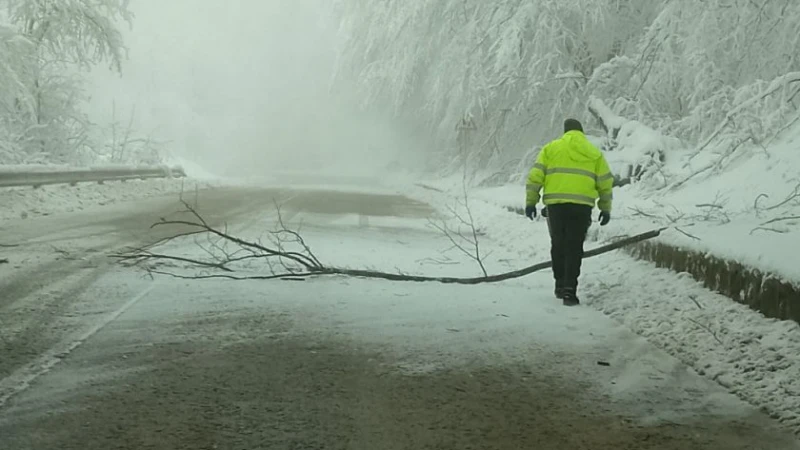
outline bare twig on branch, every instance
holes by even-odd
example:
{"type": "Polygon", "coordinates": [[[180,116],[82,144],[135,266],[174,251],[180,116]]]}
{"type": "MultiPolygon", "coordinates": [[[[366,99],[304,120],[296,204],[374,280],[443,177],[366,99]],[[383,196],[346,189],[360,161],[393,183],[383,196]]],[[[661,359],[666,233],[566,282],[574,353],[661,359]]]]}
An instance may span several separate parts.
{"type": "Polygon", "coordinates": [[[451,259],[448,257],[444,256],[440,258],[430,257],[422,258],[415,261],[419,264],[442,265],[458,265],[462,263],[451,259]]]}
{"type": "Polygon", "coordinates": [[[322,267],[322,264],[313,253],[310,248],[300,234],[296,231],[287,228],[283,220],[283,216],[282,216],[280,207],[275,201],[275,206],[277,213],[280,229],[272,233],[281,243],[284,236],[288,236],[290,241],[300,245],[305,255],[307,255],[311,264],[317,267],[322,267]]]}
{"type": "Polygon", "coordinates": [[[751,235],[755,233],[757,231],[766,231],[773,232],[779,234],[785,234],[787,231],[774,228],[764,227],[759,226],[752,229],[749,234],[751,235]]]}
{"type": "Polygon", "coordinates": [[[768,194],[760,193],[755,199],[753,204],[753,208],[757,217],[760,215],[759,201],[763,198],[769,198],[768,194]]]}
{"type": "Polygon", "coordinates": [[[480,246],[479,235],[471,209],[469,205],[468,193],[465,183],[463,195],[463,202],[459,201],[458,203],[465,211],[466,216],[453,207],[448,207],[448,210],[452,217],[456,219],[458,223],[458,230],[452,230],[445,221],[440,224],[429,219],[429,223],[448,238],[454,248],[458,250],[477,263],[484,277],[488,276],[480,246]],[[467,228],[466,232],[462,231],[462,227],[467,228]]]}
{"type": "Polygon", "coordinates": [[[701,240],[701,239],[682,230],[678,227],[675,227],[675,230],[688,237],[695,240],[701,240]]]}
{"type": "Polygon", "coordinates": [[[792,202],[800,202],[800,181],[788,195],[780,202],[774,205],[761,208],[759,205],[760,198],[768,199],[770,197],[766,194],[762,193],[757,196],[754,202],[754,208],[757,213],[761,211],[768,211],[777,209],[788,204],[792,202]]]}
{"type": "Polygon", "coordinates": [[[634,213],[635,216],[642,216],[650,218],[654,218],[659,219],[660,217],[654,214],[648,213],[638,207],[629,207],[634,213]]]}
{"type": "Polygon", "coordinates": [[[761,224],[760,226],[765,226],[773,223],[787,221],[796,220],[800,220],[800,216],[787,216],[785,217],[781,217],[772,219],[761,224]]]}
{"type": "MultiPolygon", "coordinates": [[[[500,274],[469,278],[449,277],[421,276],[399,273],[390,273],[372,270],[329,267],[322,264],[298,233],[287,228],[280,219],[281,228],[276,233],[293,238],[292,243],[301,246],[300,250],[294,251],[283,249],[283,243],[276,244],[277,248],[239,238],[211,226],[203,220],[194,208],[184,202],[187,211],[193,215],[195,220],[162,220],[152,226],[179,225],[204,231],[210,235],[218,237],[238,246],[249,253],[243,257],[233,258],[220,253],[208,260],[152,252],[152,246],[131,249],[112,256],[129,265],[142,267],[151,275],[157,274],[186,279],[272,280],[277,279],[291,279],[296,280],[319,276],[343,276],[411,282],[435,282],[449,284],[473,285],[484,283],[494,283],[521,277],[552,267],[551,260],[517,270],[500,274]],[[270,274],[236,274],[232,264],[246,258],[266,261],[270,270],[270,274]],[[184,275],[164,270],[158,266],[164,262],[182,262],[191,267],[216,270],[218,273],[205,273],[184,275]],[[276,261],[281,265],[282,270],[276,270],[276,261]]],[[[656,237],[667,228],[662,228],[617,241],[585,252],[584,258],[592,257],[656,237]]],[[[172,238],[160,242],[170,242],[172,238]]],[[[186,234],[176,235],[175,239],[186,234]]]]}
{"type": "Polygon", "coordinates": [[[673,216],[669,214],[665,214],[665,216],[670,222],[670,223],[674,224],[685,218],[686,214],[678,212],[678,215],[673,216]]]}
{"type": "MultiPolygon", "coordinates": [[[[776,139],[785,131],[792,127],[800,121],[800,113],[794,119],[788,122],[782,127],[774,133],[772,137],[766,142],[766,145],[769,145],[776,139]]],[[[797,95],[797,93],[800,93],[800,89],[798,89],[794,95],[797,95]]]]}
{"type": "Polygon", "coordinates": [[[783,230],[782,230],[767,226],[775,223],[796,220],[800,220],[800,216],[787,216],[785,217],[780,217],[769,220],[752,229],[749,234],[753,235],[752,234],[757,231],[768,231],[777,233],[782,234],[788,232],[783,230]]]}
{"type": "Polygon", "coordinates": [[[711,335],[719,344],[724,345],[724,343],[712,329],[707,325],[701,323],[691,318],[688,318],[689,321],[695,324],[706,331],[711,334],[711,335]]]}
{"type": "Polygon", "coordinates": [[[670,215],[669,213],[665,213],[663,217],[652,213],[649,213],[638,207],[628,207],[634,212],[633,215],[636,216],[641,216],[650,218],[655,219],[662,220],[666,219],[672,225],[676,224],[680,221],[686,217],[686,214],[681,212],[673,207],[676,215],[670,215]]]}
{"type": "Polygon", "coordinates": [[[705,210],[703,215],[694,215],[695,219],[709,222],[714,221],[718,221],[722,223],[729,223],[731,220],[725,209],[728,200],[723,197],[721,193],[718,192],[713,200],[709,203],[705,203],[694,205],[698,208],[704,208],[705,210]]]}
{"type": "MultiPolygon", "coordinates": [[[[321,263],[308,250],[307,245],[305,252],[281,251],[282,242],[278,241],[277,249],[268,247],[257,241],[249,241],[238,238],[222,230],[210,226],[192,205],[182,200],[186,212],[190,213],[194,220],[167,220],[163,218],[150,228],[172,225],[178,225],[187,227],[191,230],[162,239],[153,244],[131,250],[126,253],[113,255],[122,261],[135,265],[148,261],[155,261],[162,260],[183,262],[198,266],[216,269],[227,272],[232,272],[229,266],[233,263],[249,259],[266,259],[270,263],[275,259],[280,260],[282,265],[290,273],[295,273],[298,269],[313,273],[322,268],[321,263]],[[222,239],[227,244],[233,244],[238,246],[238,251],[234,253],[204,250],[209,254],[211,260],[204,260],[157,253],[150,250],[156,246],[167,243],[181,237],[197,235],[202,233],[222,239]],[[247,256],[236,256],[243,252],[247,252],[247,256]]],[[[294,237],[297,233],[284,227],[275,232],[278,236],[284,233],[294,237]]]]}

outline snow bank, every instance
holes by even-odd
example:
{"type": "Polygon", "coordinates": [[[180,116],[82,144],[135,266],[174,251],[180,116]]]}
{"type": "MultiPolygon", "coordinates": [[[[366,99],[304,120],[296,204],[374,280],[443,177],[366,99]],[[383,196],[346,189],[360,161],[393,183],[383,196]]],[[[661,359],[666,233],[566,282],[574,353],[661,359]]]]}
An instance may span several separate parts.
{"type": "Polygon", "coordinates": [[[598,309],[615,318],[654,344],[667,351],[695,369],[698,373],[716,381],[750,403],[766,410],[774,418],[800,434],[800,355],[800,326],[796,322],[767,319],[745,306],[708,291],[686,274],[676,274],[666,269],[657,269],[651,264],[631,264],[630,258],[618,254],[606,257],[602,260],[587,260],[586,291],[593,292],[588,305],[598,309]]]}
{"type": "MultiPolygon", "coordinates": [[[[653,225],[678,225],[683,232],[668,233],[659,239],[666,243],[702,252],[709,252],[721,258],[731,260],[772,273],[785,280],[800,283],[800,266],[796,263],[800,246],[800,176],[796,170],[800,165],[800,126],[795,128],[774,146],[755,154],[745,153],[734,157],[724,171],[712,171],[710,176],[698,176],[673,189],[655,192],[645,187],[627,186],[615,192],[616,215],[623,227],[635,222],[646,222],[653,225]]],[[[670,178],[696,171],[702,161],[674,161],[664,168],[670,178]]]]}
{"type": "MultiPolygon", "coordinates": [[[[608,228],[609,234],[625,233],[645,227],[676,226],[665,232],[655,240],[672,246],[697,252],[711,254],[719,258],[737,262],[765,273],[769,273],[785,281],[800,285],[800,267],[797,263],[800,244],[800,218],[766,224],[772,216],[757,217],[753,214],[732,214],[712,206],[692,207],[679,209],[673,205],[642,205],[639,199],[631,198],[626,204],[633,204],[639,211],[621,211],[614,224],[608,228]]],[[[616,196],[623,201],[628,200],[630,194],[616,196]]]]}
{"type": "Polygon", "coordinates": [[[64,185],[44,186],[36,189],[28,187],[0,189],[0,220],[22,219],[90,209],[96,207],[133,200],[175,193],[185,190],[189,191],[194,190],[198,183],[188,179],[150,179],[146,180],[131,180],[124,182],[109,182],[102,185],[93,183],[85,183],[74,186],[64,185]]]}

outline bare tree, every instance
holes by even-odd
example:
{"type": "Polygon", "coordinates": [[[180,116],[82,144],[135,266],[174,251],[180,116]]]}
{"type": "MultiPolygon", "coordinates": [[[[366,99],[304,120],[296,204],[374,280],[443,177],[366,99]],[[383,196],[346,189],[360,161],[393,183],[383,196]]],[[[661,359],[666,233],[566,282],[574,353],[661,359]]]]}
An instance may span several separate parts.
{"type": "Polygon", "coordinates": [[[155,139],[152,135],[143,136],[136,132],[134,125],[136,108],[132,106],[130,114],[125,124],[121,124],[117,118],[116,102],[112,102],[111,122],[105,131],[107,135],[102,156],[107,158],[114,163],[152,164],[161,164],[166,141],[155,139]]]}

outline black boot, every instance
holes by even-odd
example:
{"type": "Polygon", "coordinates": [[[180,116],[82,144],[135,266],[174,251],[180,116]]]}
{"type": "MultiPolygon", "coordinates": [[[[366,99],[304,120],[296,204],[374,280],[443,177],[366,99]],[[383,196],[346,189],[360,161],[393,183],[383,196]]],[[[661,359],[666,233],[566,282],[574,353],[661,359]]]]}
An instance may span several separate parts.
{"type": "Polygon", "coordinates": [[[554,293],[556,298],[561,299],[563,298],[565,289],[563,286],[563,282],[559,280],[556,280],[554,293]]]}
{"type": "Polygon", "coordinates": [[[563,290],[563,295],[562,297],[564,306],[576,306],[580,304],[579,298],[577,297],[576,290],[567,288],[563,290]]]}

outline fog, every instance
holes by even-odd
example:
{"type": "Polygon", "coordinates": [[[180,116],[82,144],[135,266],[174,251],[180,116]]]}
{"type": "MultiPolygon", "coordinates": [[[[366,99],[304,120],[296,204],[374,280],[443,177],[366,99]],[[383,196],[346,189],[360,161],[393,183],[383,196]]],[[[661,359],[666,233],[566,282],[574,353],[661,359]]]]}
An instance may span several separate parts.
{"type": "Polygon", "coordinates": [[[243,0],[232,2],[212,0],[133,0],[130,6],[136,16],[132,28],[125,27],[126,44],[130,51],[121,77],[106,70],[95,70],[92,82],[91,117],[97,122],[109,122],[114,104],[118,121],[126,121],[135,106],[135,125],[138,130],[170,141],[168,148],[171,153],[221,175],[258,175],[269,170],[303,170],[324,168],[350,174],[379,170],[403,149],[390,121],[381,121],[356,113],[355,102],[340,97],[334,101],[328,93],[335,60],[336,24],[332,23],[322,0],[243,0]]]}

